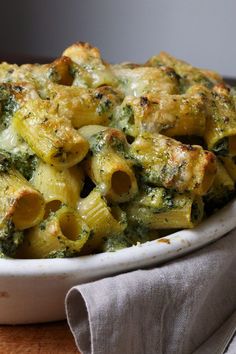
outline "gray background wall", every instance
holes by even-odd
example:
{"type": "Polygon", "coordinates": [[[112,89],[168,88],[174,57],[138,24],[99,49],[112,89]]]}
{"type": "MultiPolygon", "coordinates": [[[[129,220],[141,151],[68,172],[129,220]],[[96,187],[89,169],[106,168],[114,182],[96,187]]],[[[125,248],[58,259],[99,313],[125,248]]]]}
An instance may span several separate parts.
{"type": "Polygon", "coordinates": [[[225,75],[236,77],[236,47],[234,38],[236,33],[236,1],[232,0],[98,0],[7,0],[0,3],[0,55],[6,53],[25,53],[30,55],[57,56],[67,46],[77,40],[89,41],[100,48],[105,59],[114,62],[126,60],[141,62],[161,50],[165,50],[198,66],[206,67],[214,69],[225,75]]]}

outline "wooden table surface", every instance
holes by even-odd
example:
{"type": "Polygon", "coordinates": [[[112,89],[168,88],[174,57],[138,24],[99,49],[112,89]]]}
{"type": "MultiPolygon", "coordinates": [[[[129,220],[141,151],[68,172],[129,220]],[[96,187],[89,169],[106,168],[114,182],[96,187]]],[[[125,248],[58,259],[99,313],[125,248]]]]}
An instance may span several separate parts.
{"type": "Polygon", "coordinates": [[[62,322],[57,322],[45,324],[29,325],[19,325],[15,326],[3,325],[0,326],[0,354],[22,354],[26,353],[35,354],[51,354],[64,353],[69,354],[80,353],[77,349],[72,335],[66,321],[60,321],[62,322]]]}

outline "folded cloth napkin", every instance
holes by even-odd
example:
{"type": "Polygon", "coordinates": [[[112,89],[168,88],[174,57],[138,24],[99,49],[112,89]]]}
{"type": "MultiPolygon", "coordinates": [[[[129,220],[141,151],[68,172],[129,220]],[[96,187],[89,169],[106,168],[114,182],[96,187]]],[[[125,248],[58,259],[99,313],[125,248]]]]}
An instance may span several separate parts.
{"type": "MultiPolygon", "coordinates": [[[[154,269],[139,270],[76,286],[69,291],[66,298],[66,309],[68,322],[80,351],[84,354],[187,354],[195,352],[199,354],[219,354],[223,353],[230,341],[236,329],[236,229],[221,239],[206,247],[187,256],[172,261],[154,269]]],[[[227,352],[236,354],[236,351],[231,352],[230,345],[227,352]]]]}

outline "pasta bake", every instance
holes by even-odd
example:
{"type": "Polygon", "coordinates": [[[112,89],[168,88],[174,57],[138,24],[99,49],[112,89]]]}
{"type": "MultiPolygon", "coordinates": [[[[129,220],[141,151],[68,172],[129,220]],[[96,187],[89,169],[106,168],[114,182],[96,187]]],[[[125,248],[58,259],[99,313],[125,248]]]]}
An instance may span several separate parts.
{"type": "Polygon", "coordinates": [[[184,228],[193,228],[211,213],[225,205],[234,195],[236,176],[236,91],[226,84],[220,75],[212,71],[197,68],[164,52],[151,58],[142,64],[126,62],[112,65],[103,60],[98,49],[86,43],[79,42],[72,45],[63,52],[61,57],[48,64],[11,64],[4,62],[0,65],[0,257],[21,258],[43,258],[70,257],[115,250],[145,242],[184,228]]]}

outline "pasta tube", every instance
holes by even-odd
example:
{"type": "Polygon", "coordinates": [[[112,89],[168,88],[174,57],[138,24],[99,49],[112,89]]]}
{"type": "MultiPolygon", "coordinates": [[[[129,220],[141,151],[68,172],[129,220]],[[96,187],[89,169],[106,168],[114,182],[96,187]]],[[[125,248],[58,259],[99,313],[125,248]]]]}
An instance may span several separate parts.
{"type": "Polygon", "coordinates": [[[31,182],[34,187],[41,192],[45,200],[46,204],[46,215],[48,215],[50,211],[55,211],[59,209],[63,203],[70,207],[76,208],[80,195],[83,185],[84,176],[83,171],[81,168],[82,167],[74,166],[68,169],[59,170],[52,166],[44,163],[42,160],[38,165],[31,179],[31,182]]]}
{"type": "Polygon", "coordinates": [[[117,206],[113,206],[109,207],[108,206],[102,194],[97,187],[85,198],[79,202],[78,210],[81,216],[86,223],[91,229],[91,236],[87,242],[85,247],[88,252],[99,248],[107,236],[117,235],[123,232],[127,225],[125,213],[117,206]]]}
{"type": "Polygon", "coordinates": [[[29,84],[33,87],[40,91],[40,96],[44,95],[46,86],[51,82],[55,82],[62,85],[71,85],[74,79],[74,78],[71,72],[71,67],[73,63],[71,59],[67,57],[60,57],[51,63],[42,65],[26,64],[19,66],[15,64],[10,64],[4,63],[0,64],[0,81],[2,82],[18,84],[29,84]]]}
{"type": "Polygon", "coordinates": [[[121,106],[116,109],[112,119],[112,125],[124,131],[131,136],[135,137],[143,131],[148,131],[154,133],[162,133],[168,136],[181,136],[188,135],[203,136],[205,132],[206,120],[206,103],[207,97],[205,88],[200,85],[195,85],[188,90],[186,94],[176,95],[162,94],[158,96],[148,95],[145,97],[136,98],[127,96],[124,100],[121,106]]]}
{"type": "Polygon", "coordinates": [[[65,206],[54,213],[50,214],[48,218],[38,225],[33,228],[29,229],[26,233],[24,241],[22,245],[17,252],[17,256],[21,258],[43,258],[66,257],[78,255],[81,249],[89,237],[89,229],[85,222],[81,218],[77,212],[65,206]]]}
{"type": "Polygon", "coordinates": [[[216,171],[216,163],[214,154],[205,150],[201,147],[196,145],[186,145],[165,136],[158,134],[143,133],[137,137],[130,147],[130,153],[137,162],[141,168],[141,175],[144,181],[151,183],[157,186],[173,189],[181,193],[186,192],[191,192],[195,194],[202,195],[206,194],[213,182],[216,171]]]}
{"type": "Polygon", "coordinates": [[[132,162],[124,157],[128,145],[124,136],[123,133],[116,129],[108,128],[104,130],[96,126],[81,128],[80,133],[87,138],[90,144],[90,147],[92,154],[86,161],[86,166],[87,172],[92,181],[100,187],[104,195],[109,199],[115,202],[124,202],[129,200],[137,193],[138,189],[136,178],[132,168],[132,162]],[[98,131],[102,130],[96,134],[92,134],[93,131],[98,131]]]}
{"type": "Polygon", "coordinates": [[[190,194],[182,194],[174,193],[163,188],[156,188],[146,187],[146,189],[133,201],[129,203],[125,209],[129,222],[136,224],[140,224],[151,229],[169,229],[192,228],[198,224],[203,218],[203,203],[201,197],[190,194]]]}
{"type": "Polygon", "coordinates": [[[29,101],[20,109],[16,112],[13,118],[13,126],[21,137],[25,140],[35,153],[39,157],[45,162],[59,168],[68,168],[78,163],[84,158],[88,151],[88,142],[72,127],[70,122],[58,116],[56,112],[52,108],[48,101],[38,100],[29,101]]]}
{"type": "Polygon", "coordinates": [[[22,230],[33,226],[39,223],[43,219],[45,203],[42,195],[30,185],[30,183],[18,172],[16,170],[8,169],[9,170],[0,172],[0,182],[1,186],[0,191],[0,225],[6,221],[4,220],[12,220],[17,230],[22,230]]]}
{"type": "Polygon", "coordinates": [[[121,96],[118,91],[110,87],[105,87],[105,86],[90,90],[73,86],[66,87],[61,85],[50,84],[48,88],[48,98],[50,98],[51,102],[56,108],[59,116],[69,119],[74,128],[79,128],[86,125],[95,124],[108,125],[110,117],[112,114],[114,107],[121,103],[121,96]]]}
{"type": "Polygon", "coordinates": [[[89,143],[91,151],[95,154],[107,148],[111,148],[119,154],[125,155],[128,149],[128,145],[125,134],[119,130],[114,128],[106,127],[98,125],[90,125],[80,128],[79,132],[89,143]]]}
{"type": "Polygon", "coordinates": [[[145,96],[150,93],[154,95],[157,95],[161,93],[175,94],[178,93],[179,86],[178,77],[175,73],[171,68],[163,67],[158,68],[154,67],[140,67],[128,68],[121,65],[113,65],[112,70],[118,79],[118,86],[121,91],[127,96],[134,96],[136,97],[145,96]]]}
{"type": "Polygon", "coordinates": [[[135,175],[130,165],[126,160],[116,153],[111,149],[105,149],[105,150],[93,156],[88,159],[86,164],[89,177],[93,180],[95,184],[99,185],[102,190],[103,194],[109,199],[115,202],[124,202],[129,200],[136,194],[138,189],[136,180],[135,175]]]}
{"type": "Polygon", "coordinates": [[[220,159],[224,166],[226,170],[234,182],[236,182],[236,161],[235,157],[228,157],[224,156],[226,157],[220,157],[220,159]]]}
{"type": "Polygon", "coordinates": [[[154,66],[158,67],[163,65],[174,69],[177,75],[180,75],[183,89],[195,84],[201,84],[209,88],[211,88],[214,84],[218,82],[222,82],[224,80],[220,76],[200,69],[196,68],[184,61],[176,58],[165,52],[160,52],[160,54],[152,57],[148,60],[147,65],[154,66]]]}
{"type": "Polygon", "coordinates": [[[81,86],[81,79],[83,87],[86,83],[88,87],[93,87],[95,88],[104,85],[114,85],[116,82],[116,80],[110,69],[109,65],[104,62],[101,57],[98,49],[89,45],[88,43],[78,42],[69,47],[63,52],[63,56],[69,57],[74,62],[79,66],[73,66],[74,72],[74,80],[73,85],[77,86],[81,86]]]}
{"type": "Polygon", "coordinates": [[[221,162],[217,158],[217,172],[212,186],[205,197],[204,196],[205,203],[205,207],[207,212],[212,212],[214,209],[222,206],[228,202],[234,190],[234,182],[221,162]]]}
{"type": "Polygon", "coordinates": [[[72,65],[73,64],[71,59],[67,57],[63,56],[62,56],[50,64],[49,65],[48,73],[48,77],[50,81],[55,82],[61,85],[71,85],[73,82],[73,76],[70,69],[72,65]]]}
{"type": "Polygon", "coordinates": [[[214,87],[211,100],[209,106],[209,113],[207,118],[206,131],[204,137],[206,142],[209,149],[220,155],[229,155],[233,156],[236,155],[236,112],[233,98],[230,94],[228,89],[221,85],[218,85],[214,87]]]}

